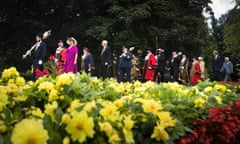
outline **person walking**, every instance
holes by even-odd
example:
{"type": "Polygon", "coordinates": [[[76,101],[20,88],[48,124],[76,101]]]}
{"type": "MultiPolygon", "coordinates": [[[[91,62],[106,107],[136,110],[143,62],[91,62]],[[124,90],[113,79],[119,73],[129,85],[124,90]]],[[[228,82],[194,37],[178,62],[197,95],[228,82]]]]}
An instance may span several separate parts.
{"type": "Polygon", "coordinates": [[[181,54],[183,53],[179,52],[178,55],[176,51],[174,51],[172,52],[171,65],[171,76],[173,81],[177,82],[178,81],[179,73],[179,67],[181,58],[181,54]]]}
{"type": "Polygon", "coordinates": [[[78,66],[77,62],[78,58],[78,53],[77,40],[75,38],[71,37],[67,39],[67,43],[69,46],[66,51],[66,59],[64,67],[64,72],[68,73],[69,72],[77,73],[78,71],[78,66]]]}
{"type": "Polygon", "coordinates": [[[155,69],[157,68],[157,64],[156,59],[153,53],[152,54],[153,50],[151,49],[147,49],[147,56],[145,58],[145,77],[144,75],[145,80],[149,81],[148,80],[154,81],[154,79],[155,69]]]}
{"type": "Polygon", "coordinates": [[[160,48],[158,49],[157,50],[157,56],[156,54],[157,65],[158,65],[156,70],[155,73],[155,80],[158,82],[163,82],[164,78],[165,65],[165,61],[166,57],[165,56],[164,49],[160,48]]]}
{"type": "Polygon", "coordinates": [[[219,52],[215,50],[214,52],[213,50],[213,56],[214,56],[212,65],[213,79],[215,81],[219,81],[220,79],[221,74],[222,62],[221,58],[218,53],[219,52]]]}
{"type": "Polygon", "coordinates": [[[201,81],[201,69],[200,64],[198,58],[194,58],[193,61],[194,59],[192,66],[192,76],[191,83],[192,85],[196,85],[199,81],[200,79],[201,81]]]}
{"type": "Polygon", "coordinates": [[[103,40],[101,44],[102,48],[100,57],[101,59],[101,76],[103,79],[108,78],[111,76],[111,72],[110,67],[111,65],[112,55],[110,47],[108,47],[108,42],[107,40],[103,40]]]}
{"type": "Polygon", "coordinates": [[[200,65],[201,71],[201,79],[204,80],[205,80],[205,61],[204,63],[203,57],[198,57],[200,65]]]}
{"type": "Polygon", "coordinates": [[[225,57],[224,59],[223,68],[222,66],[222,71],[225,75],[224,79],[224,83],[231,82],[232,81],[231,76],[231,75],[233,72],[233,65],[231,61],[230,61],[228,57],[225,57]]]}
{"type": "Polygon", "coordinates": [[[122,53],[120,57],[119,64],[119,82],[122,82],[123,81],[123,77],[126,72],[127,76],[127,81],[130,82],[131,82],[131,74],[132,60],[131,62],[132,57],[132,53],[128,51],[129,50],[125,47],[122,48],[122,53]]]}
{"type": "Polygon", "coordinates": [[[34,68],[33,76],[33,80],[36,80],[36,72],[35,74],[36,70],[44,71],[42,70],[44,70],[44,66],[43,65],[46,59],[46,56],[47,46],[45,42],[43,42],[42,38],[42,34],[38,34],[37,36],[36,34],[36,47],[34,48],[33,57],[33,70],[34,68]]]}
{"type": "Polygon", "coordinates": [[[64,46],[64,42],[61,40],[59,40],[58,43],[58,48],[56,49],[55,56],[55,61],[57,69],[57,74],[61,74],[64,70],[64,66],[66,59],[66,48],[64,46]]]}
{"type": "Polygon", "coordinates": [[[180,59],[179,74],[179,81],[183,84],[188,84],[189,82],[189,62],[187,57],[186,54],[183,54],[181,60],[180,59]]]}
{"type": "Polygon", "coordinates": [[[87,47],[84,47],[83,50],[82,60],[81,63],[81,70],[87,73],[88,74],[92,75],[93,73],[94,67],[94,63],[92,55],[87,47]]]}

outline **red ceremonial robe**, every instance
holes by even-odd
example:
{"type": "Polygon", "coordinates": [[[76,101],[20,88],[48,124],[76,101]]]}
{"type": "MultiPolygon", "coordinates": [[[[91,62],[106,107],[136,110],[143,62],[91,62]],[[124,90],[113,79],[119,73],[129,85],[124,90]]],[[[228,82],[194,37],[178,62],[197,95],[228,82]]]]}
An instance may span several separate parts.
{"type": "Polygon", "coordinates": [[[145,67],[145,80],[149,80],[154,81],[155,68],[157,67],[157,64],[154,54],[151,54],[146,62],[145,67]]]}
{"type": "Polygon", "coordinates": [[[200,79],[201,81],[201,69],[200,64],[201,63],[197,62],[194,67],[192,78],[192,83],[193,85],[197,84],[200,79]]]}

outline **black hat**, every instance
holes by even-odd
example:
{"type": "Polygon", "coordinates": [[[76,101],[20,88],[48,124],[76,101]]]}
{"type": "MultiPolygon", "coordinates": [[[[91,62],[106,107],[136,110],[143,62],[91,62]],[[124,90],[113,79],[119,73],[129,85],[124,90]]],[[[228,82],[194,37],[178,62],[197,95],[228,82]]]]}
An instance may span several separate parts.
{"type": "Polygon", "coordinates": [[[63,40],[58,40],[58,43],[64,43],[63,40]]]}
{"type": "Polygon", "coordinates": [[[147,48],[146,51],[149,51],[154,52],[154,49],[152,48],[147,48]]]}
{"type": "Polygon", "coordinates": [[[39,33],[35,36],[42,38],[43,34],[41,33],[39,33]]]}

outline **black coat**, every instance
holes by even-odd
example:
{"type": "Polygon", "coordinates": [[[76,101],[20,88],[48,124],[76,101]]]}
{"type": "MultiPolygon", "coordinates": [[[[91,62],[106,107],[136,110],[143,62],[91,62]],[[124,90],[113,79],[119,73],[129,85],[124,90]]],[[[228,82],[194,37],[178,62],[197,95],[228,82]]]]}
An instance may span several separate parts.
{"type": "Polygon", "coordinates": [[[111,63],[112,57],[111,49],[109,47],[105,48],[106,49],[102,52],[101,53],[101,65],[105,65],[105,63],[108,63],[108,65],[111,63]]]}
{"type": "Polygon", "coordinates": [[[171,68],[173,76],[175,73],[177,75],[179,71],[180,59],[181,61],[180,56],[176,56],[178,57],[172,57],[171,62],[171,68]]]}
{"type": "Polygon", "coordinates": [[[33,54],[33,63],[34,69],[40,68],[41,70],[43,67],[43,63],[45,62],[46,58],[46,47],[47,47],[45,42],[41,42],[38,48],[36,49],[35,47],[33,54]],[[39,61],[42,61],[42,64],[39,64],[39,61]]]}
{"type": "Polygon", "coordinates": [[[222,67],[222,63],[223,63],[220,56],[216,56],[218,57],[213,59],[213,63],[212,68],[213,68],[213,72],[220,72],[220,71],[222,67]]]}
{"type": "Polygon", "coordinates": [[[158,71],[160,72],[164,72],[165,70],[165,54],[163,53],[159,54],[161,55],[157,55],[158,71]]]}

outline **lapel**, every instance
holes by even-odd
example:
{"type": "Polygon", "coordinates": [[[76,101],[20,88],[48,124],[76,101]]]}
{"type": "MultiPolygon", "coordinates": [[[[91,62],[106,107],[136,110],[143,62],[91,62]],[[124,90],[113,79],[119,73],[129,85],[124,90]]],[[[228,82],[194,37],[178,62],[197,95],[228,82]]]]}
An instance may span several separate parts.
{"type": "Polygon", "coordinates": [[[105,55],[103,54],[107,51],[107,47],[105,48],[103,48],[101,54],[101,55],[105,55]]]}
{"type": "Polygon", "coordinates": [[[40,42],[39,46],[34,49],[36,49],[35,51],[35,55],[38,55],[40,51],[41,48],[42,42],[40,42]],[[36,48],[37,48],[37,49],[36,48]]]}

